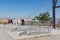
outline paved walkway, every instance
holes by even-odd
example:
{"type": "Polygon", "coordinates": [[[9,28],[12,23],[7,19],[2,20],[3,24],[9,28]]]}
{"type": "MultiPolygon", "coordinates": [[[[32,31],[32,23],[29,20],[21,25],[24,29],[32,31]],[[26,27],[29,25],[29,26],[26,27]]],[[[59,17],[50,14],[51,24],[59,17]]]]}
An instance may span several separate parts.
{"type": "MultiPolygon", "coordinates": [[[[60,34],[56,35],[48,36],[40,37],[36,37],[32,38],[22,39],[23,40],[60,40],[60,34]]],[[[3,31],[0,31],[0,40],[15,40],[12,38],[7,34],[3,31]]],[[[19,38],[19,40],[20,40],[20,39],[19,38]]]]}
{"type": "MultiPolygon", "coordinates": [[[[21,40],[60,40],[60,30],[52,30],[54,31],[51,30],[53,34],[56,34],[54,35],[41,37],[39,36],[40,37],[36,37],[24,39],[21,40]],[[58,33],[58,34],[57,35],[57,33],[58,33]]],[[[4,25],[3,29],[1,26],[0,29],[0,40],[16,40],[14,39],[9,35],[6,33],[5,32],[6,30],[10,30],[11,29],[7,27],[7,29],[4,25]]],[[[18,40],[20,40],[19,38],[18,40]]],[[[14,37],[15,37],[15,36],[14,35],[14,37]]]]}
{"type": "Polygon", "coordinates": [[[3,31],[0,30],[0,40],[13,40],[10,36],[3,31]]]}

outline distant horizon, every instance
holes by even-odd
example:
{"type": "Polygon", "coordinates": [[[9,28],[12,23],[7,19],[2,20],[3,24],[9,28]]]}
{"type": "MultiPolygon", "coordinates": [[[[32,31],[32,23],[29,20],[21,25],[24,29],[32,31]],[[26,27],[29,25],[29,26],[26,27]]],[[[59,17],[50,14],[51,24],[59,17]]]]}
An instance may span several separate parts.
{"type": "MultiPolygon", "coordinates": [[[[15,17],[10,19],[14,19],[14,18],[16,19],[34,19],[32,18],[16,18],[15,17]]],[[[6,18],[1,18],[0,16],[0,19],[9,19],[8,17],[6,18]]],[[[60,19],[60,18],[54,18],[56,19],[60,19]]]]}

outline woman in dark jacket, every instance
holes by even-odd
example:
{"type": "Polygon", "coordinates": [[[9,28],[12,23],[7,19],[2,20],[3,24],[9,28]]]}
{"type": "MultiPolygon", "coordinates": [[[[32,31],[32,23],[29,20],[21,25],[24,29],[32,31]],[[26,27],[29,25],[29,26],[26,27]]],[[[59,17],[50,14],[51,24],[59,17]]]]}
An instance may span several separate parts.
{"type": "Polygon", "coordinates": [[[20,25],[24,25],[25,21],[24,19],[21,20],[22,24],[20,25]]]}

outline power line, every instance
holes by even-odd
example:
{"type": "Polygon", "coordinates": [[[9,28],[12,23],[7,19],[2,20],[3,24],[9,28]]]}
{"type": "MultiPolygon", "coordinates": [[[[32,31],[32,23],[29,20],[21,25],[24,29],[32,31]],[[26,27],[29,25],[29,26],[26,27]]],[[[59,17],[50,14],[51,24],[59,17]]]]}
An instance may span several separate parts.
{"type": "MultiPolygon", "coordinates": [[[[36,13],[40,8],[40,5],[28,18],[28,19],[36,13]]],[[[48,8],[48,9],[43,12],[48,12],[49,9],[50,11],[51,7],[48,8]]],[[[54,4],[52,6],[56,5],[57,1],[58,0],[56,0],[54,4]]]]}
{"type": "Polygon", "coordinates": [[[32,14],[27,18],[29,18],[37,12],[40,8],[40,6],[35,10],[34,10],[32,14]]]}
{"type": "Polygon", "coordinates": [[[49,7],[47,10],[44,11],[46,12],[51,9],[51,8],[52,7],[55,5],[56,5],[57,1],[58,0],[56,0],[53,5],[52,4],[51,7],[49,7]]]}
{"type": "MultiPolygon", "coordinates": [[[[28,19],[36,13],[40,8],[40,6],[35,10],[34,10],[32,14],[28,17],[28,19]]],[[[49,6],[49,8],[48,11],[50,8],[49,6]]]]}

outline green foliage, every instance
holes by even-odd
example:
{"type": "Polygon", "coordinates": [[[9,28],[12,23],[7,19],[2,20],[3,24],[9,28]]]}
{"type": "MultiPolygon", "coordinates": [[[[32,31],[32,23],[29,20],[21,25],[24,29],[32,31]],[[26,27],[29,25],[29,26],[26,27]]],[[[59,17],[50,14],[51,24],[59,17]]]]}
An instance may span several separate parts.
{"type": "Polygon", "coordinates": [[[34,19],[36,19],[40,21],[40,20],[45,21],[47,21],[51,19],[49,12],[45,12],[47,13],[41,13],[37,16],[34,17],[34,19]]]}

